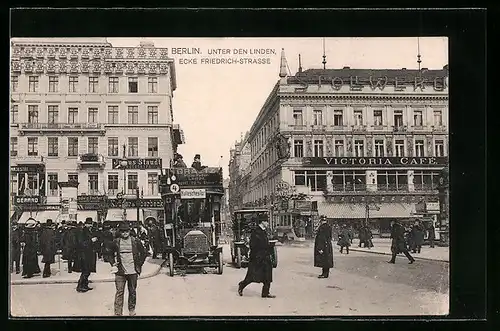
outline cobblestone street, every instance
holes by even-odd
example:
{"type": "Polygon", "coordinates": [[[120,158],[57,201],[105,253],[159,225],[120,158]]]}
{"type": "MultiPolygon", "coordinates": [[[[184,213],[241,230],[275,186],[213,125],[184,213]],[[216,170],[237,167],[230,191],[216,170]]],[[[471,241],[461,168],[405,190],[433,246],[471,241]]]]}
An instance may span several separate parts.
{"type": "MultiPolygon", "coordinates": [[[[157,276],[139,280],[136,311],[138,316],[171,316],[202,315],[207,316],[252,315],[397,315],[446,314],[448,310],[448,263],[421,260],[410,266],[405,259],[399,257],[395,265],[386,263],[388,257],[383,255],[353,251],[348,255],[335,253],[335,266],[329,279],[318,279],[319,269],[313,267],[312,248],[279,246],[279,266],[275,269],[271,292],[278,297],[274,299],[261,299],[260,294],[261,284],[252,284],[246,288],[243,297],[237,296],[237,283],[244,278],[246,269],[236,269],[226,264],[223,275],[209,274],[191,274],[169,277],[165,268],[157,276]]],[[[27,284],[11,286],[11,310],[13,316],[109,316],[113,314],[114,284],[94,282],[92,291],[77,294],[74,284],[27,284]]],[[[229,246],[223,248],[227,261],[229,253],[229,246]]]]}

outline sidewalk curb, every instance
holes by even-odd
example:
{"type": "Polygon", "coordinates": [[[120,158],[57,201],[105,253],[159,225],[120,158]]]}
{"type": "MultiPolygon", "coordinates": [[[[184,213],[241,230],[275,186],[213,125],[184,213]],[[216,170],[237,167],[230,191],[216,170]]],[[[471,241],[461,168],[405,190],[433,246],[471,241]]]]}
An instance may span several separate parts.
{"type": "MultiPolygon", "coordinates": [[[[11,281],[11,285],[29,285],[50,284],[77,284],[78,280],[53,279],[49,279],[45,280],[41,279],[36,281],[22,280],[17,280],[11,281]]],[[[145,279],[153,277],[159,274],[161,270],[167,261],[165,260],[153,271],[147,274],[141,274],[138,279],[145,279]]],[[[114,277],[109,277],[107,278],[91,280],[92,283],[99,283],[114,282],[114,277]]]]}
{"type": "MultiPolygon", "coordinates": [[[[355,248],[349,248],[350,251],[362,252],[367,253],[383,255],[392,256],[392,253],[379,252],[373,251],[368,251],[355,248]]],[[[414,256],[415,260],[434,261],[440,262],[449,263],[449,260],[436,259],[430,258],[426,258],[414,256]]]]}

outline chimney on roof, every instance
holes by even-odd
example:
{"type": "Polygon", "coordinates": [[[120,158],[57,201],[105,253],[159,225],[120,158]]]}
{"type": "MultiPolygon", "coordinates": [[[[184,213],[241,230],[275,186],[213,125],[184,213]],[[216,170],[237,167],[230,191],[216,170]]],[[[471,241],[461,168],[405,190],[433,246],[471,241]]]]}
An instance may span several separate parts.
{"type": "Polygon", "coordinates": [[[402,68],[402,70],[406,70],[406,68],[402,68]]]}
{"type": "Polygon", "coordinates": [[[299,53],[298,58],[298,65],[299,63],[298,72],[301,73],[302,71],[301,60],[301,56],[299,53]]]}
{"type": "Polygon", "coordinates": [[[344,66],[343,69],[350,69],[350,66],[344,66]]]}
{"type": "Polygon", "coordinates": [[[140,41],[140,45],[138,46],[145,48],[154,48],[154,42],[150,41],[140,41]]]}
{"type": "Polygon", "coordinates": [[[425,67],[421,69],[423,70],[421,71],[425,71],[429,69],[425,67]]]}

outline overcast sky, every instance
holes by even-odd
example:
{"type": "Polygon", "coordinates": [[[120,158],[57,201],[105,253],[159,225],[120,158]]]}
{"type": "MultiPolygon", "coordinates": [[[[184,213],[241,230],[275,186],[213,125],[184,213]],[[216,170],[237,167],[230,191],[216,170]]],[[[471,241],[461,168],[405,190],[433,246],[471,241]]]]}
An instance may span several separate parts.
{"type": "MultiPolygon", "coordinates": [[[[224,166],[224,177],[228,177],[229,150],[245,131],[250,128],[270,92],[278,79],[281,49],[284,48],[291,74],[295,74],[298,67],[298,54],[301,54],[303,70],[322,67],[323,38],[107,38],[115,46],[136,46],[142,41],[153,41],[156,47],[165,47],[169,49],[169,55],[176,60],[176,69],[177,89],[174,93],[173,105],[175,122],[180,124],[184,131],[187,142],[178,149],[189,166],[194,154],[201,154],[203,163],[210,166],[224,166]],[[218,48],[232,49],[237,48],[269,48],[275,50],[276,55],[269,55],[271,64],[228,64],[224,65],[196,64],[179,64],[179,58],[196,58],[207,57],[208,50],[218,48]],[[170,48],[195,47],[200,48],[202,55],[173,55],[170,48]]],[[[387,68],[417,68],[417,37],[413,38],[325,38],[325,44],[327,59],[327,68],[341,68],[345,66],[368,69],[387,68]]],[[[420,52],[422,56],[422,66],[431,69],[441,69],[448,61],[448,38],[420,38],[420,52]]]]}

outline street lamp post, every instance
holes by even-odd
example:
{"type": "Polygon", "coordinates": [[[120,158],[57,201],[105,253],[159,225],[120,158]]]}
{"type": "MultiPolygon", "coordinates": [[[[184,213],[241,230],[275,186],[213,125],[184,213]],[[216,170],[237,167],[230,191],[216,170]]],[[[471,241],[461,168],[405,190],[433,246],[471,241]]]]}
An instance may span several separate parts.
{"type": "MultiPolygon", "coordinates": [[[[126,146],[124,143],[123,148],[123,158],[120,163],[120,166],[123,170],[123,195],[125,198],[126,190],[126,170],[128,163],[127,159],[126,158],[126,146]]],[[[123,213],[123,220],[126,221],[127,221],[126,203],[125,204],[125,200],[123,204],[122,203],[123,213]]]]}

